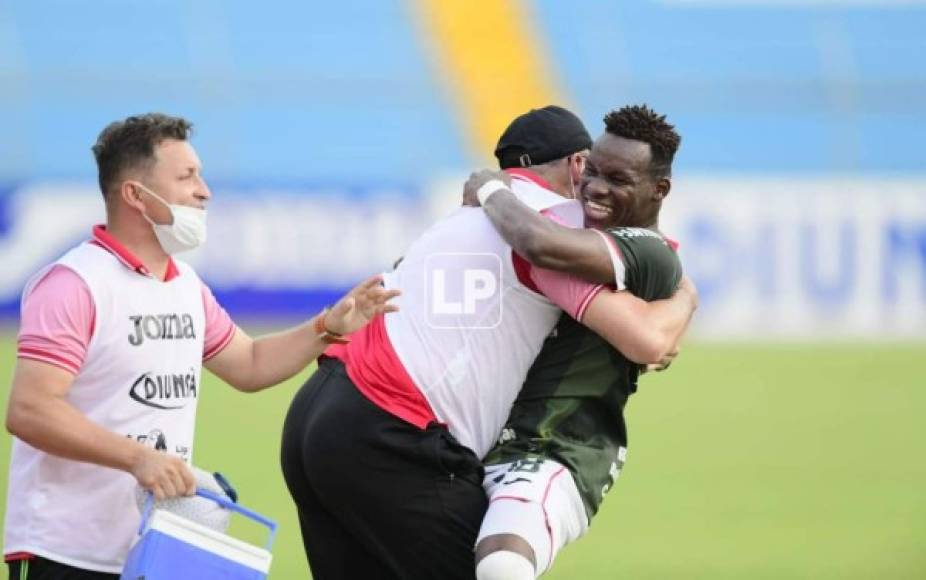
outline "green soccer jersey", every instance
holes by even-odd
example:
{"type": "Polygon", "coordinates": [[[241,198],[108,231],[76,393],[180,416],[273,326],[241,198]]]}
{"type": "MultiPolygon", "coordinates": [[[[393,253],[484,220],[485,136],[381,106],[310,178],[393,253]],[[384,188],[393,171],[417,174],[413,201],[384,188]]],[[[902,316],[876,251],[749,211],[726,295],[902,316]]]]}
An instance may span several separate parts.
{"type": "MultiPolygon", "coordinates": [[[[640,366],[624,357],[595,333],[564,314],[545,343],[530,370],[497,445],[490,452],[484,461],[488,464],[503,463],[538,457],[552,459],[564,465],[571,471],[591,520],[622,466],[627,444],[627,437],[623,408],[629,396],[636,390],[640,366]]],[[[619,249],[623,272],[616,273],[628,291],[647,301],[671,297],[678,285],[682,274],[681,265],[674,250],[662,236],[650,230],[635,228],[616,228],[608,232],[619,249]]]]}

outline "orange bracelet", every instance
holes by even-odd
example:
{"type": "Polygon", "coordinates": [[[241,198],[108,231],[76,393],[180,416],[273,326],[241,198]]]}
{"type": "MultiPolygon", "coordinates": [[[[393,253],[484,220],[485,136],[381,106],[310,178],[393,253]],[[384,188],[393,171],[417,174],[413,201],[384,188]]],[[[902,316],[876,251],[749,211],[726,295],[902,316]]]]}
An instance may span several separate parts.
{"type": "Polygon", "coordinates": [[[342,335],[327,330],[325,323],[325,319],[330,309],[325,308],[320,314],[316,316],[313,327],[319,338],[326,344],[346,344],[350,342],[350,338],[346,338],[342,335]]]}

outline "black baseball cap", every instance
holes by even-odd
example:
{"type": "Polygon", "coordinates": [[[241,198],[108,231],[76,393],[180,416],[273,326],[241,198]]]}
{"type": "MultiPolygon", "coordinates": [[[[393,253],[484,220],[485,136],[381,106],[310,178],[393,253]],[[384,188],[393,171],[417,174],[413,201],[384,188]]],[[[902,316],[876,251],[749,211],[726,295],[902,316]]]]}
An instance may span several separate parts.
{"type": "Polygon", "coordinates": [[[494,153],[499,162],[501,169],[516,167],[530,167],[565,157],[591,147],[592,139],[581,121],[576,115],[564,108],[555,105],[551,105],[538,109],[534,109],[514,119],[501,136],[494,153]]]}

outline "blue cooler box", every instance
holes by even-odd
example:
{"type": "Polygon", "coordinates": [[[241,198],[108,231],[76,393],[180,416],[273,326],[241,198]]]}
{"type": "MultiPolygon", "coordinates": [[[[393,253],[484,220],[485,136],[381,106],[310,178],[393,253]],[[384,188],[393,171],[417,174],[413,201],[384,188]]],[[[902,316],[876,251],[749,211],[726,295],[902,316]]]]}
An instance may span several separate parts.
{"type": "Polygon", "coordinates": [[[210,499],[229,509],[268,527],[271,532],[264,548],[257,547],[164,510],[151,509],[153,501],[149,496],[140,528],[140,538],[130,551],[120,580],[259,580],[267,578],[272,558],[270,550],[276,531],[276,523],[207,490],[199,489],[197,495],[210,499]]]}

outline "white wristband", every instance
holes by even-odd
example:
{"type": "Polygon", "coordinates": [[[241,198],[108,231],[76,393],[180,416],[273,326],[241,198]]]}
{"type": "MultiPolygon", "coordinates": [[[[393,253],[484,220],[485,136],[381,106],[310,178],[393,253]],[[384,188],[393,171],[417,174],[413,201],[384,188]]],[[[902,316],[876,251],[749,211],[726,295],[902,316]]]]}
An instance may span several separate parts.
{"type": "Polygon", "coordinates": [[[491,195],[500,190],[508,190],[507,186],[501,180],[493,179],[485,183],[477,190],[476,194],[480,204],[484,206],[491,195]]]}

